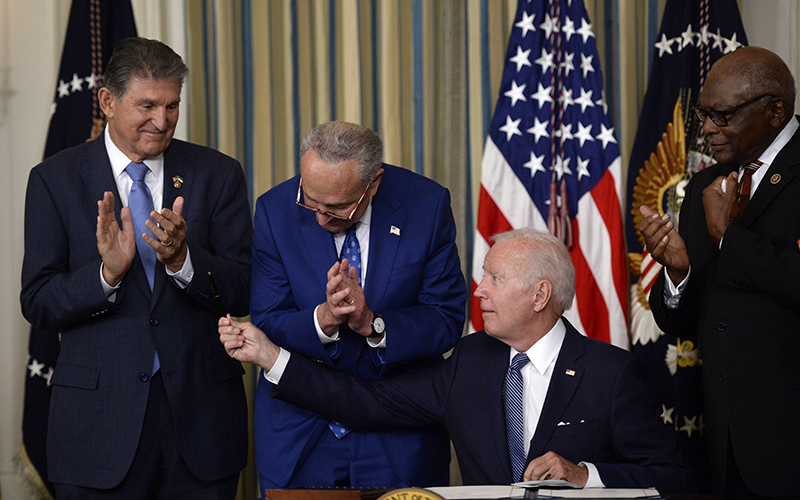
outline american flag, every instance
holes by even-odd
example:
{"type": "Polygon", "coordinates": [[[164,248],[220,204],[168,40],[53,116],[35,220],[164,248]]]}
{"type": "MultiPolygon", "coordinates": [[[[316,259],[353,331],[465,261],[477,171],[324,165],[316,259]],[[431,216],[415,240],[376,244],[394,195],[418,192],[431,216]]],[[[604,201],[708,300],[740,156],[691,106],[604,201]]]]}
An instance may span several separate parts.
{"type": "MultiPolygon", "coordinates": [[[[619,195],[621,188],[621,165],[619,145],[609,118],[603,91],[596,40],[582,0],[520,0],[509,43],[499,98],[484,151],[473,267],[473,292],[483,274],[482,265],[492,234],[526,226],[550,231],[567,244],[576,272],[576,301],[565,315],[578,329],[592,337],[627,348],[627,284],[622,209],[619,195]]],[[[473,298],[471,306],[471,327],[475,330],[483,329],[479,301],[473,298]]]]}

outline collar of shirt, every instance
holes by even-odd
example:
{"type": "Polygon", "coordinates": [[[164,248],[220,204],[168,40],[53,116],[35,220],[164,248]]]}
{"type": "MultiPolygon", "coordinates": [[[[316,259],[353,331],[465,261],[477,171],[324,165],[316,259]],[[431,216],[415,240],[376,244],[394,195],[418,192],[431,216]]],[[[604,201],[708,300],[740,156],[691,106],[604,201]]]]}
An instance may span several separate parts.
{"type": "MultiPolygon", "coordinates": [[[[361,280],[362,290],[365,286],[366,282],[368,259],[369,259],[369,248],[371,217],[373,206],[371,201],[364,214],[359,221],[355,222],[356,226],[356,234],[359,244],[362,267],[361,280]]],[[[336,256],[340,255],[346,236],[347,231],[342,231],[338,233],[334,233],[334,241],[336,248],[336,256]]]]}
{"type": "MultiPolygon", "coordinates": [[[[128,198],[132,183],[130,176],[124,170],[131,161],[116,145],[110,137],[108,127],[106,127],[104,133],[104,139],[106,148],[120,200],[123,206],[128,206],[128,198]]],[[[145,177],[145,182],[151,193],[153,200],[155,210],[160,211],[162,207],[163,193],[164,158],[163,154],[153,159],[148,159],[144,161],[149,170],[145,177]]]]}
{"type": "MultiPolygon", "coordinates": [[[[770,167],[778,154],[789,142],[800,126],[797,117],[794,117],[781,131],[775,139],[758,158],[762,165],[753,175],[751,181],[751,197],[752,197],[761,181],[767,174],[770,167]]],[[[740,169],[740,177],[744,169],[740,169]]]]}
{"type": "MultiPolygon", "coordinates": [[[[522,369],[533,367],[541,375],[545,373],[549,367],[553,364],[560,350],[566,332],[566,328],[562,320],[558,320],[551,330],[529,348],[525,353],[531,362],[522,369]]],[[[509,356],[509,365],[514,356],[519,352],[512,347],[509,356]]]]}

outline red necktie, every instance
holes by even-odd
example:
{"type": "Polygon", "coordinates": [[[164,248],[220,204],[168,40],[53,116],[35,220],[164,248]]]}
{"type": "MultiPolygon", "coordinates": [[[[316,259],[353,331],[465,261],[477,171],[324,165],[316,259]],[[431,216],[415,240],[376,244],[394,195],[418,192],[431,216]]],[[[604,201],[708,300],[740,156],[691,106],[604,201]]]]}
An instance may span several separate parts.
{"type": "Polygon", "coordinates": [[[762,164],[761,162],[757,161],[750,164],[745,167],[739,187],[740,195],[739,197],[738,212],[735,222],[739,221],[750,200],[752,176],[762,164]]]}

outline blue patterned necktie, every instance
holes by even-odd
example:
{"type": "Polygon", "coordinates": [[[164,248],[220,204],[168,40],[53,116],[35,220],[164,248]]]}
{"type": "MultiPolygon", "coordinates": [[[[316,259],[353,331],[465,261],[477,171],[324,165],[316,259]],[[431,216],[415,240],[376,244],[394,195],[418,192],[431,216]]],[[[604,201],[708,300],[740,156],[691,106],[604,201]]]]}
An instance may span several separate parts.
{"type": "Polygon", "coordinates": [[[523,378],[520,370],[530,361],[525,353],[519,353],[514,357],[505,377],[504,399],[507,437],[512,476],[512,483],[521,481],[525,469],[526,459],[524,448],[523,378]]]}
{"type": "MultiPolygon", "coordinates": [[[[142,237],[143,232],[155,237],[145,224],[154,208],[153,200],[149,189],[143,180],[149,168],[143,163],[132,162],[125,168],[133,183],[129,195],[128,205],[131,211],[137,250],[141,259],[151,291],[153,290],[157,252],[142,237]]],[[[155,354],[152,373],[157,372],[160,367],[160,362],[157,351],[155,354]]]]}
{"type": "Polygon", "coordinates": [[[339,260],[346,258],[348,259],[350,266],[355,267],[357,272],[359,285],[361,285],[362,268],[360,252],[360,246],[356,234],[356,227],[358,223],[354,223],[348,230],[344,242],[339,260]]]}
{"type": "MultiPolygon", "coordinates": [[[[356,229],[357,223],[354,223],[347,231],[343,246],[341,251],[339,260],[347,258],[350,265],[356,268],[358,276],[359,285],[361,285],[361,265],[360,248],[358,240],[356,236],[356,229]]],[[[352,430],[344,426],[337,421],[331,420],[328,425],[329,428],[338,439],[341,439],[351,432],[352,430]]]]}

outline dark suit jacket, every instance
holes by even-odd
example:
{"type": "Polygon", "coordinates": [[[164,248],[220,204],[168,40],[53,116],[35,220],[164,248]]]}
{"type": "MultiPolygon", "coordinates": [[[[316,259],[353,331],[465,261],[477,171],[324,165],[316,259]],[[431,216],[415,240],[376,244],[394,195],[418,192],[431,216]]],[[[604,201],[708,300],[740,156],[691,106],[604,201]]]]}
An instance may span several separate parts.
{"type": "MultiPolygon", "coordinates": [[[[387,348],[380,353],[368,346],[364,338],[345,327],[340,328],[340,341],[323,348],[315,329],[313,315],[315,307],[326,300],[327,271],[337,259],[333,235],[318,225],[314,213],[295,204],[299,178],[290,179],[261,196],[256,206],[253,260],[251,319],[278,345],[323,362],[337,370],[369,380],[381,380],[409,372],[419,365],[430,364],[453,346],[461,334],[465,315],[466,287],[461,271],[455,240],[455,227],[448,191],[433,181],[401,168],[385,165],[381,186],[372,201],[368,268],[364,290],[368,307],[384,316],[387,330],[387,348]]],[[[271,398],[272,385],[261,378],[256,399],[256,464],[260,473],[276,484],[287,484],[322,432],[328,431],[326,419],[271,398]]],[[[380,437],[384,451],[395,473],[406,483],[424,485],[445,473],[449,462],[449,445],[442,431],[384,432],[380,437]]]]}
{"type": "MultiPolygon", "coordinates": [[[[451,357],[436,366],[409,376],[375,384],[371,384],[330,371],[297,355],[292,356],[274,396],[313,411],[318,411],[347,425],[375,429],[397,426],[408,427],[445,427],[453,442],[465,484],[509,484],[511,480],[503,405],[504,378],[509,364],[509,346],[481,332],[460,339],[451,357]]],[[[580,335],[565,319],[567,332],[557,359],[536,432],[531,441],[528,462],[550,450],[575,463],[586,461],[595,464],[606,487],[656,487],[662,492],[686,492],[695,489],[690,471],[677,457],[675,435],[660,422],[660,407],[655,403],[645,382],[643,368],[637,358],[618,348],[580,335]]]]}
{"type": "Polygon", "coordinates": [[[766,496],[797,495],[797,479],[791,474],[775,474],[779,471],[800,470],[800,429],[800,295],[800,176],[800,134],[796,133],[777,156],[759,185],[739,223],[732,224],[725,233],[720,250],[708,234],[702,198],[704,189],[719,176],[739,168],[735,165],[715,165],[696,174],[690,182],[681,208],[679,229],[689,251],[691,274],[678,309],[669,310],[663,302],[664,271],[652,288],[651,305],[655,319],[663,330],[675,336],[698,338],[703,360],[706,435],[709,447],[713,477],[717,489],[721,489],[726,465],[728,434],[743,480],[753,492],[766,496]]]}
{"type": "Polygon", "coordinates": [[[185,197],[184,216],[188,226],[188,244],[195,273],[186,291],[178,287],[159,263],[152,293],[138,255],[111,303],[105,296],[100,281],[101,260],[96,245],[97,204],[106,190],[115,193],[118,222],[121,205],[102,136],[95,140],[64,151],[35,167],[29,177],[25,216],[25,247],[21,299],[23,314],[35,327],[61,334],[61,351],[54,374],[47,445],[49,481],[98,488],[115,487],[127,473],[138,444],[148,396],[155,347],[158,351],[164,382],[176,427],[178,443],[189,469],[201,480],[215,480],[235,474],[245,466],[247,450],[247,410],[242,380],[243,368],[226,354],[218,339],[217,320],[222,313],[248,314],[251,225],[243,172],[237,161],[210,149],[174,140],[165,152],[163,206],[171,208],[176,196],[185,197]],[[212,271],[223,307],[217,305],[207,273],[212,271]],[[174,185],[176,175],[184,179],[180,188],[174,185]]]}

